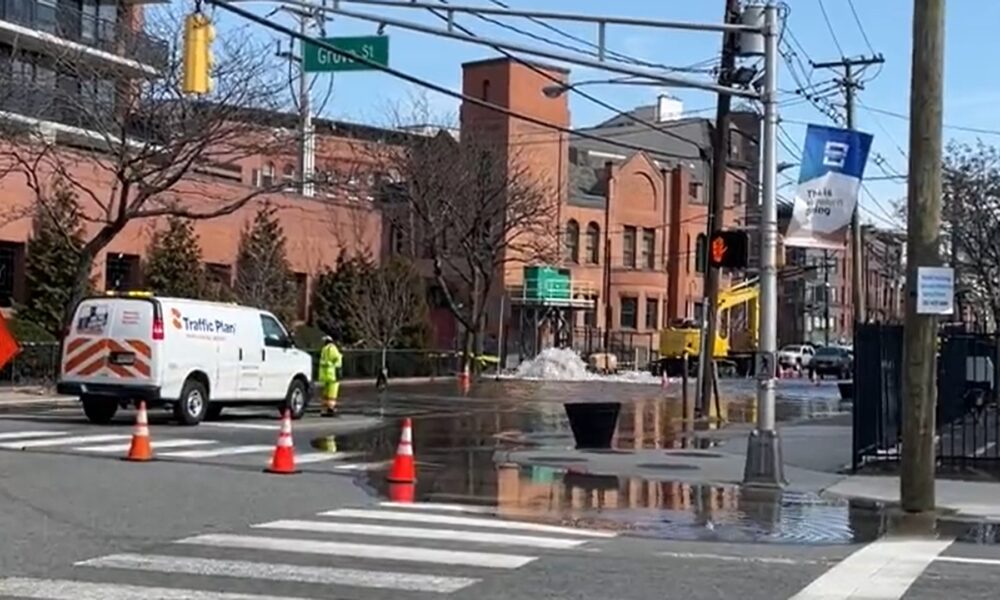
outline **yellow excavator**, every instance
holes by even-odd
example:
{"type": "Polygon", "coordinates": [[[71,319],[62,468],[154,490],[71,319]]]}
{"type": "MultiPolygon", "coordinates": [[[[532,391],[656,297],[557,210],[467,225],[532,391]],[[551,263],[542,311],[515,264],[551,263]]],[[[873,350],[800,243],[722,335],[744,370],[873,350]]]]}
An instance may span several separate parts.
{"type": "MultiPolygon", "coordinates": [[[[712,345],[713,357],[717,360],[729,361],[739,374],[748,374],[752,368],[759,337],[759,317],[758,302],[760,290],[758,277],[734,285],[719,293],[717,334],[712,345]],[[732,309],[747,304],[744,323],[738,326],[731,319],[732,309]]],[[[671,375],[679,374],[683,368],[685,354],[689,357],[688,366],[696,365],[701,344],[702,330],[697,324],[686,323],[682,325],[667,327],[660,332],[660,369],[671,375]]]]}

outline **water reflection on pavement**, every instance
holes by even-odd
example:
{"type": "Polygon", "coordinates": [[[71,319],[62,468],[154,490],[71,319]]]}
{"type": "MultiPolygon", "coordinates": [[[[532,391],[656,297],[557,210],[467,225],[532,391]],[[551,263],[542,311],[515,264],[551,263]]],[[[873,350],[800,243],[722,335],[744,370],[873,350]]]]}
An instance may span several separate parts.
{"type": "MultiPolygon", "coordinates": [[[[728,437],[743,436],[756,415],[753,381],[728,382],[722,387],[720,409],[728,427],[712,421],[695,431],[684,421],[678,388],[601,382],[528,382],[507,380],[481,383],[464,395],[452,383],[395,387],[382,395],[355,389],[342,401],[346,411],[414,418],[414,448],[419,467],[415,501],[462,503],[490,506],[501,516],[622,531],[637,535],[690,540],[815,544],[852,543],[873,540],[886,531],[888,517],[880,506],[827,498],[814,493],[753,491],[734,485],[713,485],[669,480],[671,473],[649,478],[583,473],[569,451],[574,444],[563,407],[565,401],[606,401],[612,398],[623,403],[611,452],[623,454],[673,449],[706,450],[728,437]],[[526,449],[553,450],[545,464],[511,464],[501,458],[511,451],[526,449]]],[[[790,421],[838,412],[840,403],[836,384],[782,381],[779,387],[779,419],[790,421]]],[[[337,451],[359,453],[374,465],[391,459],[399,438],[399,424],[336,438],[337,451]]],[[[358,481],[378,497],[388,497],[383,468],[360,473],[358,481]]]]}

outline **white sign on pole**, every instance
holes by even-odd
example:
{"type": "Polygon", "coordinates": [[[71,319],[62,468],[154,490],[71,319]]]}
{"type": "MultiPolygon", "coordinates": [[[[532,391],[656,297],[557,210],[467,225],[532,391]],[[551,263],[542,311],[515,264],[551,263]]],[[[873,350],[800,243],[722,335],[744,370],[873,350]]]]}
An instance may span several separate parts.
{"type": "Polygon", "coordinates": [[[954,270],[949,267],[918,267],[917,280],[917,305],[916,310],[917,314],[950,315],[954,313],[954,270]]]}

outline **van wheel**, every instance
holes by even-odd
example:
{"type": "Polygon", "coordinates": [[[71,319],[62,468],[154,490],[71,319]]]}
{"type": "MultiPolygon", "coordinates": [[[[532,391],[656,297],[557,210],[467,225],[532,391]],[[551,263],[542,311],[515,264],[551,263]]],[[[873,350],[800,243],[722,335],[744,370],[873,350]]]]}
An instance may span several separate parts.
{"type": "Polygon", "coordinates": [[[282,411],[288,410],[291,414],[291,418],[297,420],[302,418],[305,413],[308,402],[308,396],[306,386],[301,380],[297,379],[290,384],[286,397],[281,407],[282,411]]]}
{"type": "Polygon", "coordinates": [[[209,400],[207,391],[202,383],[189,378],[185,383],[179,400],[174,407],[174,414],[177,420],[183,425],[196,425],[204,419],[209,407],[209,400]]]}
{"type": "Polygon", "coordinates": [[[89,396],[84,396],[81,399],[85,415],[91,423],[103,425],[110,423],[118,410],[118,405],[116,401],[112,400],[89,396]]]}
{"type": "Polygon", "coordinates": [[[205,419],[208,420],[218,420],[223,412],[223,406],[218,404],[209,404],[206,414],[205,419]]]}

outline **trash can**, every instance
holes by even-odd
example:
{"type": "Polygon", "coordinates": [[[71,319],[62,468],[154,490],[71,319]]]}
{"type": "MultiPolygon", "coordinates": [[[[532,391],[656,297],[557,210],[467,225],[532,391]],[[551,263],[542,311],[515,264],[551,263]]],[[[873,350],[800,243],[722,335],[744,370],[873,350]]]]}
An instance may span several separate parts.
{"type": "Polygon", "coordinates": [[[563,404],[572,429],[577,449],[609,449],[614,435],[621,406],[621,402],[603,402],[599,403],[574,402],[563,404]]]}

